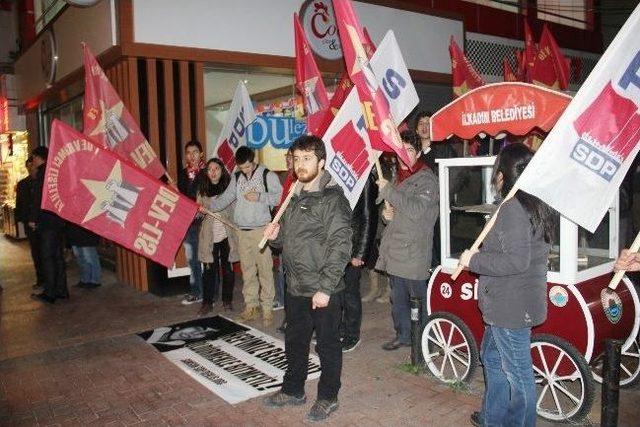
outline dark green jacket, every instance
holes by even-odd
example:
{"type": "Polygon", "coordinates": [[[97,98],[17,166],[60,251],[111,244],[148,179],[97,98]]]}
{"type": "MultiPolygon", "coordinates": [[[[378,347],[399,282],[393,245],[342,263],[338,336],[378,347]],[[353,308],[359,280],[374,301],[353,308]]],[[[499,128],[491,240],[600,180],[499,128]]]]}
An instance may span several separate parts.
{"type": "Polygon", "coordinates": [[[300,191],[293,197],[280,222],[281,228],[277,239],[270,243],[274,248],[282,249],[282,253],[287,283],[287,292],[295,296],[311,297],[318,291],[331,295],[344,289],[343,275],[346,266],[351,259],[352,242],[351,211],[349,204],[341,189],[331,178],[326,171],[319,179],[318,191],[300,191]]]}

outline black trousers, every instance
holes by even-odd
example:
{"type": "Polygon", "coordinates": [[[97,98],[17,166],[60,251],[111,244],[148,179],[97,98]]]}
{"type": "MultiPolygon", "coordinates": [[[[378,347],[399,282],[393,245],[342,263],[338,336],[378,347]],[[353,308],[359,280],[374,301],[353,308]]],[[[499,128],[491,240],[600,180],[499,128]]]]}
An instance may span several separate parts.
{"type": "Polygon", "coordinates": [[[36,275],[36,284],[42,286],[45,282],[42,264],[41,255],[41,239],[38,233],[26,225],[26,233],[30,246],[30,250],[33,263],[36,275]]]}
{"type": "Polygon", "coordinates": [[[343,307],[341,333],[345,339],[356,340],[360,339],[360,331],[362,319],[362,307],[360,287],[360,281],[363,267],[355,267],[349,263],[346,268],[344,273],[345,287],[343,294],[343,307]]]}
{"type": "Polygon", "coordinates": [[[213,262],[205,264],[203,275],[203,304],[212,304],[216,299],[220,291],[220,275],[222,275],[222,301],[225,303],[231,303],[233,298],[233,293],[235,277],[231,263],[229,261],[230,248],[228,239],[225,239],[220,242],[214,244],[212,255],[213,255],[213,262]]]}
{"type": "Polygon", "coordinates": [[[308,360],[312,335],[315,328],[317,343],[316,348],[319,356],[321,367],[321,374],[318,386],[317,399],[330,400],[336,399],[341,385],[342,351],[339,333],[342,305],[342,292],[331,295],[328,307],[312,310],[311,297],[298,297],[287,293],[285,307],[287,322],[285,333],[285,352],[287,357],[288,365],[284,378],[282,389],[284,393],[299,397],[304,395],[304,384],[307,378],[308,370],[308,360]]]}
{"type": "Polygon", "coordinates": [[[43,276],[44,280],[43,286],[45,295],[52,298],[68,296],[66,270],[63,251],[63,239],[62,232],[57,229],[41,229],[38,233],[41,245],[40,250],[43,276]]]}

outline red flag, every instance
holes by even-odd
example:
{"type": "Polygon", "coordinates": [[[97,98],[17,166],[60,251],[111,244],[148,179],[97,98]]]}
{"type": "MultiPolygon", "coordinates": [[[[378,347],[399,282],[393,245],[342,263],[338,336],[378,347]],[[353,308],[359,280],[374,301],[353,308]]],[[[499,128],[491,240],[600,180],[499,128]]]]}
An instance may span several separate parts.
{"type": "Polygon", "coordinates": [[[518,81],[525,82],[526,80],[526,64],[525,55],[523,50],[517,49],[516,52],[517,65],[517,69],[516,74],[518,81]]]}
{"type": "MultiPolygon", "coordinates": [[[[570,67],[568,59],[562,53],[556,41],[545,22],[538,47],[537,61],[545,64],[545,69],[552,67],[555,75],[555,79],[549,79],[545,85],[563,90],[567,90],[570,74],[570,67]]],[[[544,74],[551,74],[550,71],[544,74]]]]}
{"type": "Polygon", "coordinates": [[[450,40],[449,50],[451,59],[452,67],[453,93],[456,97],[462,95],[470,90],[486,84],[459,47],[452,36],[450,40]]]}
{"type": "Polygon", "coordinates": [[[363,36],[364,34],[363,46],[367,55],[368,58],[371,59],[375,53],[376,47],[366,27],[363,27],[363,36]]]}
{"type": "Polygon", "coordinates": [[[518,81],[518,79],[511,66],[507,58],[505,56],[503,59],[503,73],[504,81],[509,82],[513,82],[518,81]]]}
{"type": "Polygon", "coordinates": [[[344,71],[336,87],[336,89],[329,103],[329,109],[324,111],[321,123],[318,128],[318,133],[316,134],[321,136],[325,134],[328,128],[349,94],[350,90],[353,86],[353,82],[349,78],[348,74],[344,71]]]}
{"type": "Polygon", "coordinates": [[[84,134],[103,147],[113,151],[122,157],[130,160],[139,167],[157,178],[163,176],[166,172],[155,152],[142,133],[137,123],[125,106],[87,46],[83,44],[83,57],[85,73],[85,89],[83,113],[84,121],[84,134]]]}
{"type": "Polygon", "coordinates": [[[304,100],[305,109],[307,116],[307,129],[309,133],[318,135],[318,129],[322,124],[325,112],[329,107],[329,100],[324,83],[301,25],[298,18],[297,14],[294,14],[295,43],[296,53],[296,86],[302,95],[304,100]]]}
{"type": "Polygon", "coordinates": [[[531,83],[531,71],[534,66],[537,49],[528,23],[525,18],[524,23],[525,45],[524,55],[525,73],[525,82],[531,83]]]}
{"type": "Polygon", "coordinates": [[[61,217],[90,230],[103,237],[167,267],[172,267],[175,255],[198,209],[197,204],[109,150],[105,149],[59,120],[54,120],[52,126],[41,208],[52,211],[61,217]]]}
{"type": "Polygon", "coordinates": [[[364,103],[364,113],[372,148],[381,151],[394,151],[405,164],[409,164],[407,154],[399,134],[396,124],[391,114],[389,105],[379,85],[370,65],[367,53],[364,47],[365,37],[350,0],[333,0],[336,21],[338,28],[346,67],[350,78],[357,88],[360,100],[364,103]]]}

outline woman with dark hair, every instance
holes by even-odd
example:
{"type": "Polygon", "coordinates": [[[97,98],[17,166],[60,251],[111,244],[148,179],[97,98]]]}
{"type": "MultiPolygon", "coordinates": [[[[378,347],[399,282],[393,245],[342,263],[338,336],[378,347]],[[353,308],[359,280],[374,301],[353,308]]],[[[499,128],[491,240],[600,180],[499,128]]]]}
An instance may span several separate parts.
{"type": "MultiPolygon", "coordinates": [[[[206,315],[212,311],[214,302],[219,292],[220,284],[220,276],[222,272],[222,302],[225,310],[233,310],[232,303],[235,277],[231,263],[238,260],[236,251],[237,245],[234,230],[211,216],[205,216],[202,222],[199,233],[198,257],[201,262],[205,264],[203,275],[203,300],[199,315],[206,315]]],[[[208,161],[204,170],[200,173],[197,194],[197,200],[200,205],[208,206],[212,198],[217,197],[225,191],[231,180],[230,176],[221,160],[217,158],[213,158],[208,161]]],[[[219,213],[231,222],[234,203],[219,213]]]]}
{"type": "MultiPolygon", "coordinates": [[[[494,226],[487,235],[479,251],[464,251],[460,258],[460,264],[479,275],[478,287],[479,305],[486,326],[481,348],[481,358],[484,366],[485,388],[481,412],[474,412],[471,417],[471,424],[489,426],[534,426],[536,417],[536,393],[530,348],[531,328],[544,322],[547,315],[546,290],[547,259],[555,228],[554,211],[539,199],[524,192],[519,191],[500,206],[494,226]]],[[[501,198],[505,198],[533,156],[532,151],[522,144],[512,144],[501,150],[494,166],[492,182],[495,191],[501,198]]]]}

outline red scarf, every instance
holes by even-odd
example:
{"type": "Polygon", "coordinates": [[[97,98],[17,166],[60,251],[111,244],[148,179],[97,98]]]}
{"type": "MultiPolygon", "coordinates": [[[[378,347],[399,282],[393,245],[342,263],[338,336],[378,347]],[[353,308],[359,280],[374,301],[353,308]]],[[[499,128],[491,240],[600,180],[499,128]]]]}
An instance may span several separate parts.
{"type": "Polygon", "coordinates": [[[188,164],[186,168],[187,172],[188,178],[190,181],[194,181],[197,176],[202,169],[204,169],[205,165],[204,161],[200,159],[200,162],[194,167],[188,164]]]}
{"type": "Polygon", "coordinates": [[[406,168],[408,169],[403,169],[400,167],[398,167],[396,179],[396,185],[398,185],[410,177],[414,174],[423,169],[429,167],[421,160],[423,159],[419,158],[414,165],[412,169],[406,168]]]}

